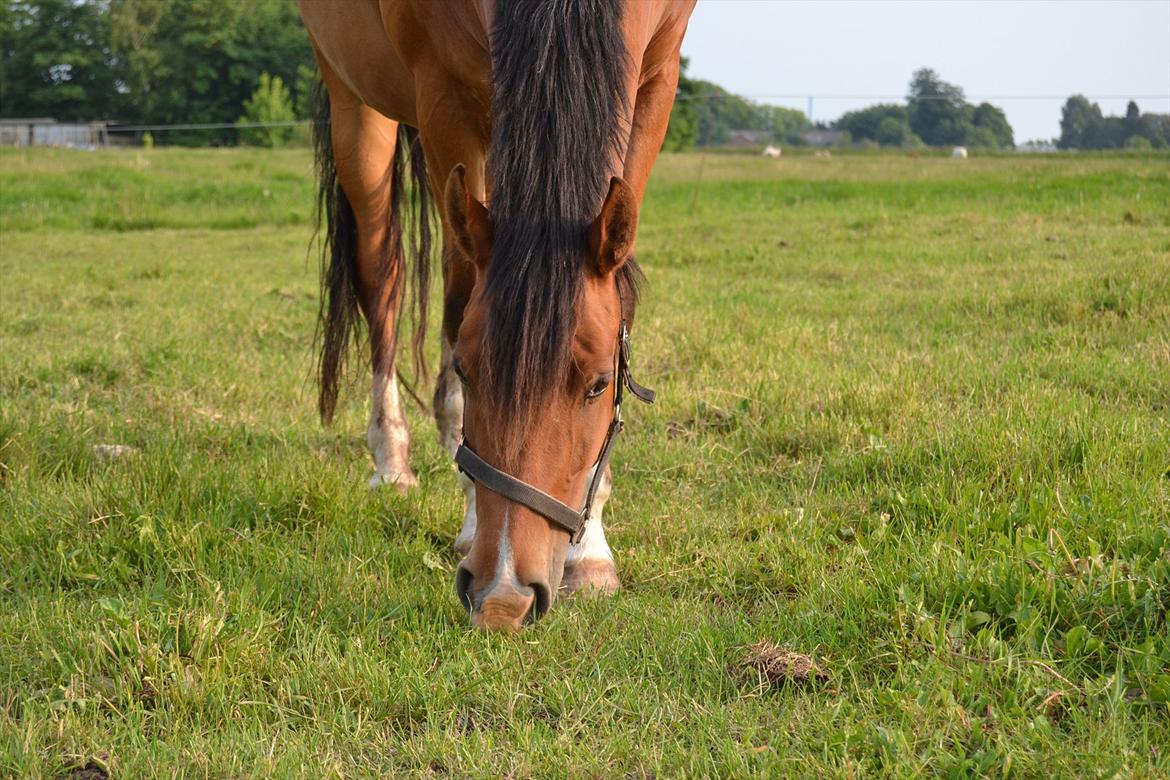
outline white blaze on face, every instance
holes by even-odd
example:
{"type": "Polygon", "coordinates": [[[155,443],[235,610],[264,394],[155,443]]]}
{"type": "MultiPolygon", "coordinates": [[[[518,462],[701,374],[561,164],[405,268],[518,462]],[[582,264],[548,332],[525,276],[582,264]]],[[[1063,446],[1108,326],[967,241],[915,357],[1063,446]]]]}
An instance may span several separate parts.
{"type": "Polygon", "coordinates": [[[492,580],[482,592],[486,594],[492,592],[500,583],[519,584],[517,579],[510,540],[510,528],[511,504],[505,507],[503,520],[498,543],[496,569],[492,580]]]}
{"type": "Polygon", "coordinates": [[[377,487],[383,484],[390,484],[405,487],[416,486],[418,482],[409,465],[410,437],[401,403],[396,376],[392,368],[387,372],[375,372],[371,392],[371,415],[367,433],[367,442],[375,462],[375,472],[369,481],[370,487],[377,487]]]}

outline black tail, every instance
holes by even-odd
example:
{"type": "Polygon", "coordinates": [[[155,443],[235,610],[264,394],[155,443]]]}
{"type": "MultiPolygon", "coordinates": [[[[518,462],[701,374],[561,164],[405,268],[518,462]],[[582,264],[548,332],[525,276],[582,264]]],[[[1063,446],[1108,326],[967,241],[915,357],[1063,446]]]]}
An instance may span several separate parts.
{"type": "MultiPolygon", "coordinates": [[[[348,353],[361,323],[357,265],[357,227],[353,209],[338,180],[334,162],[330,121],[330,104],[325,86],[319,82],[313,96],[313,136],[318,184],[316,236],[321,237],[321,293],[317,334],[321,347],[319,362],[319,412],[324,423],[332,422],[348,353]]],[[[413,261],[414,334],[411,341],[414,376],[426,379],[426,365],[423,352],[426,332],[432,234],[432,201],[423,154],[416,129],[400,124],[396,149],[388,175],[390,192],[386,217],[389,227],[382,251],[380,273],[384,284],[392,285],[388,295],[377,298],[395,303],[401,299],[407,274],[402,225],[403,211],[408,211],[413,230],[409,250],[413,261]],[[404,179],[408,167],[413,185],[406,188],[404,179]]],[[[366,312],[371,336],[374,370],[385,369],[395,356],[397,338],[388,344],[380,343],[384,329],[381,319],[389,313],[383,308],[371,308],[366,312]]],[[[399,316],[407,307],[398,307],[399,316]]]]}

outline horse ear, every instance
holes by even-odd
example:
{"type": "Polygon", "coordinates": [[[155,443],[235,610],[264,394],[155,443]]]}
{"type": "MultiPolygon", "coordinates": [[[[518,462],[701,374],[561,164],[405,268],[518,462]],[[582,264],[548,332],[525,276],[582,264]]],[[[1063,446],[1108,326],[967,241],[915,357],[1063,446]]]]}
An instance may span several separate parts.
{"type": "Polygon", "coordinates": [[[466,186],[466,170],[464,164],[458,164],[452,169],[445,187],[444,200],[444,208],[448,225],[454,237],[458,248],[469,262],[481,270],[485,268],[490,256],[492,229],[488,212],[485,206],[470,194],[466,186]]]}
{"type": "Polygon", "coordinates": [[[598,273],[604,276],[616,272],[627,260],[633,252],[638,220],[638,204],[636,195],[631,186],[620,177],[614,176],[600,213],[591,226],[589,234],[589,245],[598,273]]]}

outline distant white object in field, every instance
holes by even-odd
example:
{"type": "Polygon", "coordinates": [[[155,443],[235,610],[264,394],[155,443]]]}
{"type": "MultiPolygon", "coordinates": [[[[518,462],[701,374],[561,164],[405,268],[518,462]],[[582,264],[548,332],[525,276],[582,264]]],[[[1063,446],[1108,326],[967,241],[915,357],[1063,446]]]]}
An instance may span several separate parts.
{"type": "Polygon", "coordinates": [[[957,146],[953,148],[952,155],[953,158],[962,159],[966,159],[968,156],[968,152],[966,147],[962,146],[957,146]]]}
{"type": "Polygon", "coordinates": [[[828,158],[832,156],[830,150],[818,150],[814,152],[814,157],[821,158],[828,158]]]}
{"type": "Polygon", "coordinates": [[[782,150],[778,147],[769,145],[764,148],[762,154],[763,157],[774,158],[780,158],[782,155],[782,150]]]}
{"type": "Polygon", "coordinates": [[[95,455],[102,460],[111,460],[134,455],[138,452],[137,448],[129,445],[115,444],[95,444],[92,448],[95,455]]]}

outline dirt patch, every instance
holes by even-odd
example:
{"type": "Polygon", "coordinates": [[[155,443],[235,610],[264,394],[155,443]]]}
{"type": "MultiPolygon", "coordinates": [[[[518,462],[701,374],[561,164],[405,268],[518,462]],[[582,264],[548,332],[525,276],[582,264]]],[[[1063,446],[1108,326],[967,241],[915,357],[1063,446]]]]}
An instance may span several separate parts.
{"type": "Polygon", "coordinates": [[[764,639],[749,647],[740,665],[742,669],[755,671],[761,679],[773,685],[802,685],[814,682],[823,682],[828,680],[828,674],[817,666],[811,657],[780,647],[764,639]]]}
{"type": "Polygon", "coordinates": [[[110,776],[105,768],[96,761],[91,760],[83,765],[68,768],[59,776],[59,780],[109,780],[110,776]]]}

